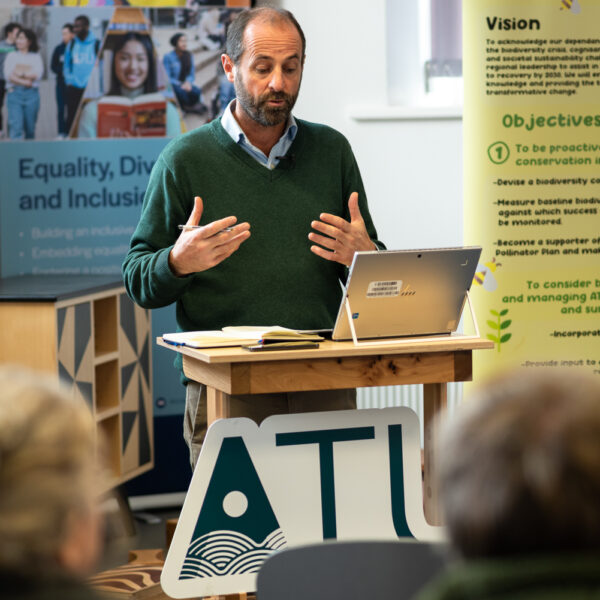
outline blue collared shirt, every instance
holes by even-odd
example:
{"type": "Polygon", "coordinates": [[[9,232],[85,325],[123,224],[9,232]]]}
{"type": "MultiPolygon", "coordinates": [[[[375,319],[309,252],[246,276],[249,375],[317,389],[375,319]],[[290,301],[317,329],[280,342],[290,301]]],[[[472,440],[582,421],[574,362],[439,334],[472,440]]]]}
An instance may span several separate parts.
{"type": "Polygon", "coordinates": [[[233,140],[237,144],[262,165],[269,169],[274,169],[279,163],[278,157],[285,156],[291,145],[297,133],[297,124],[293,116],[290,114],[286,127],[281,137],[271,150],[268,157],[259,149],[250,142],[239,125],[232,113],[233,100],[226,108],[221,118],[221,123],[223,127],[233,140]]]}

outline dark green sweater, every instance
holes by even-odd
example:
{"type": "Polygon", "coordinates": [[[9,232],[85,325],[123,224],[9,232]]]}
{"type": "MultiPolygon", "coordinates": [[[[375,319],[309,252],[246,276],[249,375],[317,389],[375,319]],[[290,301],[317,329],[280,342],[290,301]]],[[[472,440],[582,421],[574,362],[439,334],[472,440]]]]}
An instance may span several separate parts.
{"type": "Polygon", "coordinates": [[[513,559],[468,561],[450,568],[417,596],[417,600],[585,600],[600,599],[600,554],[567,555],[528,557],[517,557],[513,559]]]}
{"type": "Polygon", "coordinates": [[[310,252],[310,224],[324,211],[349,219],[347,204],[351,193],[357,190],[362,215],[371,238],[378,244],[359,171],[349,144],[341,134],[328,127],[298,120],[298,131],[287,157],[273,170],[268,170],[238,146],[223,129],[219,119],[174,140],[162,152],[151,174],[140,219],[123,266],[125,286],[131,298],[145,308],[159,308],[175,302],[178,326],[182,330],[208,330],[230,325],[278,325],[302,329],[332,327],[342,292],[337,279],[346,277],[343,265],[322,259],[310,252]],[[186,223],[192,210],[194,195],[202,196],[204,207],[201,225],[231,215],[251,224],[251,237],[230,257],[212,269],[183,278],[174,277],[168,266],[168,255],[179,233],[176,225],[186,223]]]}

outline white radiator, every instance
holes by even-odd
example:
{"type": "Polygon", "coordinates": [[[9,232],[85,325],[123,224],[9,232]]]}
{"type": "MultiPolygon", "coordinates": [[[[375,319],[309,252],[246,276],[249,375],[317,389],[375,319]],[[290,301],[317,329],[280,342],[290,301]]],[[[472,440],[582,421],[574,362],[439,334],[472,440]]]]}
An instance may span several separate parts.
{"type": "MultiPolygon", "coordinates": [[[[419,384],[412,385],[390,386],[363,388],[359,388],[357,394],[357,407],[360,409],[394,407],[397,406],[405,406],[410,408],[417,413],[421,426],[421,440],[423,440],[423,387],[419,384]]],[[[462,401],[462,395],[463,387],[462,383],[450,383],[446,386],[448,390],[447,397],[448,411],[451,415],[456,406],[462,401]]]]}

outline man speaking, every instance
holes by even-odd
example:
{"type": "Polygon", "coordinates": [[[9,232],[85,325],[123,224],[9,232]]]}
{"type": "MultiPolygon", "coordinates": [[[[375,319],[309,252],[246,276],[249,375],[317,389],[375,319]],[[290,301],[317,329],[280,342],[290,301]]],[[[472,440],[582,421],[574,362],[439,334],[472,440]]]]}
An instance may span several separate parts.
{"type": "MultiPolygon", "coordinates": [[[[348,141],[338,132],[326,126],[295,119],[291,112],[299,91],[305,59],[305,36],[292,13],[276,8],[259,8],[239,13],[230,26],[222,62],[227,79],[235,85],[236,96],[221,117],[172,141],[161,153],[150,176],[141,216],[122,270],[130,298],[145,308],[159,308],[175,302],[178,327],[183,331],[219,329],[231,325],[276,325],[299,329],[332,328],[341,297],[340,283],[355,252],[382,248],[370,216],[359,170],[348,141]],[[189,226],[180,233],[177,225],[189,226]]],[[[230,397],[231,416],[247,416],[259,422],[270,414],[356,408],[356,394],[354,389],[230,397]]],[[[184,434],[194,466],[206,431],[206,391],[203,385],[183,379],[187,386],[184,434]]],[[[181,369],[181,354],[175,361],[181,369]]]]}

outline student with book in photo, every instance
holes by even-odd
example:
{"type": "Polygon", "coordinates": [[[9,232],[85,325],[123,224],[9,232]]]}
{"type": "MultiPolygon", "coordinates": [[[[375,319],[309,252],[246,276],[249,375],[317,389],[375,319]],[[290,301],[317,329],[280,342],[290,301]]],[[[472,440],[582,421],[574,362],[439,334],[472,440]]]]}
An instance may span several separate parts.
{"type": "MultiPolygon", "coordinates": [[[[292,113],[301,83],[305,54],[305,37],[299,24],[289,11],[266,7],[241,12],[229,25],[222,63],[228,80],[234,84],[237,97],[228,105],[223,116],[173,140],[161,153],[151,173],[140,220],[123,266],[124,282],[131,299],[149,310],[175,303],[179,331],[217,330],[227,326],[280,326],[298,330],[332,329],[341,299],[340,280],[344,280],[355,252],[382,249],[370,214],[363,184],[352,149],[343,135],[329,127],[295,118],[292,113]],[[186,225],[181,233],[177,225],[186,225]]],[[[230,416],[246,416],[260,423],[267,415],[356,408],[355,389],[229,397],[230,416]]],[[[187,390],[184,433],[193,466],[196,462],[207,428],[206,387],[181,376],[187,390]]],[[[179,352],[175,363],[182,368],[179,352]]]]}
{"type": "Polygon", "coordinates": [[[180,117],[174,104],[168,101],[164,94],[158,91],[156,65],[156,60],[151,39],[148,35],[132,32],[117,36],[111,35],[112,61],[107,95],[99,99],[87,102],[84,106],[79,120],[77,137],[84,138],[107,137],[167,136],[177,136],[181,131],[180,117]]]}
{"type": "Polygon", "coordinates": [[[4,77],[6,81],[7,93],[8,130],[10,139],[33,139],[35,135],[35,129],[40,106],[39,84],[44,70],[36,35],[31,29],[23,28],[19,32],[16,38],[16,51],[9,53],[4,62],[4,77]]]}

